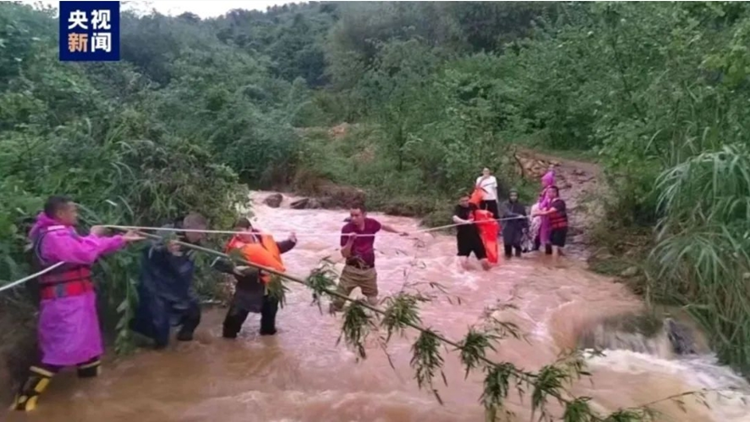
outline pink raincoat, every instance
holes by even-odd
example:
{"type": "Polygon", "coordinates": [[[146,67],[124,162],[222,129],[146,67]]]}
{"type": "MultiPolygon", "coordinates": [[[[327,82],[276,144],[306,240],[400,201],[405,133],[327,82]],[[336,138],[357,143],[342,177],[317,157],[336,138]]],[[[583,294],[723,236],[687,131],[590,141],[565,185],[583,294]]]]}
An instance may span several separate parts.
{"type": "MultiPolygon", "coordinates": [[[[539,196],[538,207],[539,210],[546,210],[550,205],[550,200],[547,194],[548,188],[554,185],[555,181],[555,175],[554,170],[549,170],[542,176],[541,180],[543,189],[539,196]]],[[[541,216],[541,222],[539,230],[539,237],[541,246],[548,244],[550,241],[550,236],[551,230],[550,221],[548,216],[541,216]]]]}
{"type": "MultiPolygon", "coordinates": [[[[41,300],[38,327],[38,339],[42,354],[42,363],[59,366],[73,366],[87,361],[103,354],[103,347],[96,306],[96,296],[93,291],[83,295],[41,300]]],[[[30,234],[31,240],[42,230],[50,229],[44,238],[40,247],[40,258],[46,267],[61,262],[91,266],[101,256],[115,251],[123,247],[125,243],[122,236],[102,237],[91,235],[83,237],[78,235],[73,227],[66,227],[40,212],[30,234]]]]}

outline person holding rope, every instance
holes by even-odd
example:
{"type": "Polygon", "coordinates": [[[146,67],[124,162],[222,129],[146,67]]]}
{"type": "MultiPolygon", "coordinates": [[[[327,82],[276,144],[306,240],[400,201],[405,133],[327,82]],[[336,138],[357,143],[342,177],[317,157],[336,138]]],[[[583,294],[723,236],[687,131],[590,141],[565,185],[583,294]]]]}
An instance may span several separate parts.
{"type": "Polygon", "coordinates": [[[515,251],[515,257],[521,257],[522,251],[522,242],[524,238],[524,234],[528,229],[528,222],[525,207],[518,201],[518,191],[512,188],[509,193],[509,198],[504,207],[503,216],[506,220],[502,226],[502,234],[504,246],[504,254],[506,259],[510,259],[515,251]]]}
{"type": "Polygon", "coordinates": [[[89,236],[79,236],[75,229],[78,217],[77,206],[66,196],[52,196],[45,202],[44,211],[38,215],[29,235],[32,244],[34,265],[38,271],[55,266],[39,277],[40,308],[38,326],[38,338],[42,356],[40,363],[31,367],[28,379],[20,388],[13,405],[14,410],[29,411],[35,408],[40,394],[45,390],[53,376],[65,366],[76,366],[79,377],[85,378],[98,376],[100,369],[100,356],[104,353],[96,305],[96,296],[90,268],[100,258],[123,248],[127,243],[144,239],[131,232],[110,237],[104,236],[106,230],[100,226],[92,227],[89,236]]]}
{"type": "MultiPolygon", "coordinates": [[[[237,281],[235,293],[223,324],[223,337],[231,339],[236,338],[250,312],[261,314],[260,329],[260,335],[273,335],[277,332],[275,322],[279,304],[277,299],[268,293],[267,288],[271,276],[256,268],[245,266],[236,266],[230,259],[218,258],[210,265],[220,271],[233,275],[237,281]]],[[[233,250],[239,250],[246,261],[280,271],[285,271],[281,255],[295,247],[297,243],[296,236],[293,232],[288,239],[277,243],[271,235],[263,234],[254,228],[248,218],[240,218],[235,224],[234,229],[244,233],[235,235],[228,243],[226,247],[227,255],[233,250]]]]}
{"type": "MultiPolygon", "coordinates": [[[[168,346],[171,326],[180,326],[176,337],[178,341],[192,341],[194,332],[201,320],[201,312],[198,300],[193,290],[193,280],[195,269],[194,257],[196,251],[190,248],[186,248],[173,241],[156,241],[144,250],[139,280],[137,288],[139,301],[134,318],[131,322],[131,330],[152,340],[158,350],[168,346]]],[[[199,213],[191,213],[179,220],[167,228],[187,229],[192,231],[177,232],[177,239],[181,242],[198,245],[206,234],[199,231],[207,229],[207,220],[199,213]]]]}
{"type": "Polygon", "coordinates": [[[452,219],[454,223],[458,224],[456,233],[458,254],[461,260],[461,265],[465,270],[469,270],[468,259],[472,252],[480,262],[485,271],[489,270],[491,266],[487,258],[487,253],[479,232],[474,220],[474,212],[478,209],[476,205],[470,203],[468,196],[462,196],[459,200],[458,204],[455,208],[452,219]]]}
{"type": "Polygon", "coordinates": [[[546,208],[536,211],[536,215],[548,217],[550,221],[550,243],[545,246],[545,254],[552,255],[556,259],[561,255],[561,251],[565,246],[568,228],[568,218],[565,201],[560,198],[559,194],[559,190],[557,186],[553,185],[547,189],[547,194],[549,198],[549,204],[546,208]]]}
{"type": "MultiPolygon", "coordinates": [[[[339,280],[337,292],[347,297],[355,287],[359,287],[371,305],[376,305],[378,300],[377,273],[375,269],[375,256],[374,249],[375,235],[381,230],[392,233],[397,233],[403,236],[408,236],[407,232],[401,232],[372,218],[367,217],[365,207],[361,205],[353,205],[350,209],[350,220],[342,227],[340,243],[342,256],[346,259],[346,263],[339,280]]],[[[345,300],[336,297],[331,304],[330,312],[342,311],[345,300]]]]}

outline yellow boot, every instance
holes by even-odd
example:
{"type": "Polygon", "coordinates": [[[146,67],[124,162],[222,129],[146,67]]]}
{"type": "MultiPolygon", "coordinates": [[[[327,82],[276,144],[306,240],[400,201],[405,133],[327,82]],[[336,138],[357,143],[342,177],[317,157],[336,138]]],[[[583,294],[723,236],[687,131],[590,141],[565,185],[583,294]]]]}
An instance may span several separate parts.
{"type": "Polygon", "coordinates": [[[26,382],[22,386],[15,398],[11,410],[26,411],[30,411],[35,409],[39,395],[47,388],[54,373],[33,365],[30,369],[30,375],[26,382]]]}

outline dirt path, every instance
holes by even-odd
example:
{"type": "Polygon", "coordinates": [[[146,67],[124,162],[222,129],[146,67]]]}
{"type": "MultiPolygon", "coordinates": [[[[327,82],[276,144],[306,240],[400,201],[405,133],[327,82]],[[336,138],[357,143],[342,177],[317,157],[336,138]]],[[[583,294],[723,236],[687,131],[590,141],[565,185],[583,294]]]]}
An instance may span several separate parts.
{"type": "Polygon", "coordinates": [[[561,197],[565,200],[568,207],[570,225],[568,241],[570,246],[566,248],[572,256],[585,260],[592,254],[588,247],[590,243],[589,236],[597,220],[603,216],[603,203],[602,199],[605,192],[602,178],[603,174],[600,168],[597,164],[569,159],[535,151],[527,148],[519,147],[515,151],[520,165],[524,167],[523,176],[538,181],[551,164],[555,165],[556,184],[560,189],[561,197]]]}

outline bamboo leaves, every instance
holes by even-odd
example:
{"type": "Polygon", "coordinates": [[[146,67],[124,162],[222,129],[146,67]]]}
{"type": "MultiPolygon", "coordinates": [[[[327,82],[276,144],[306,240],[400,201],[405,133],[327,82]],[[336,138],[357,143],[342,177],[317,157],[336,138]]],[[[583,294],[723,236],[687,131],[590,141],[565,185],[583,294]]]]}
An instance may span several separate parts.
{"type": "MultiPolygon", "coordinates": [[[[382,309],[362,301],[345,297],[325,286],[333,286],[335,274],[329,262],[312,272],[305,283],[317,297],[318,303],[322,296],[350,302],[343,312],[342,331],[337,343],[343,339],[357,354],[358,360],[367,358],[366,338],[373,332],[385,327],[383,349],[395,333],[405,338],[410,329],[418,331],[418,335],[412,344],[410,364],[419,387],[431,392],[442,405],[443,400],[433,382],[438,373],[446,386],[447,379],[443,371],[444,363],[441,347],[451,346],[453,351],[457,352],[465,369],[465,377],[481,368],[484,375],[483,390],[479,399],[485,410],[486,421],[491,422],[510,418],[513,413],[504,406],[510,392],[515,390],[522,401],[527,391],[531,391],[530,402],[533,417],[538,421],[599,422],[648,421],[652,412],[646,408],[623,409],[602,417],[591,408],[590,404],[593,399],[589,397],[575,397],[565,387],[582,376],[590,376],[579,353],[566,354],[552,364],[546,365],[536,372],[525,371],[508,362],[496,362],[488,358],[488,351],[495,351],[498,342],[509,336],[518,339],[523,337],[515,324],[502,321],[493,316],[495,310],[513,308],[507,303],[486,310],[484,317],[487,332],[472,326],[461,341],[452,341],[433,329],[423,327],[418,305],[430,300],[429,296],[419,293],[400,292],[384,300],[382,309]],[[551,398],[564,408],[561,415],[550,410],[548,406],[551,398]]],[[[290,281],[299,282],[304,281],[286,276],[290,281]]],[[[693,395],[689,392],[680,396],[693,395]]]]}

